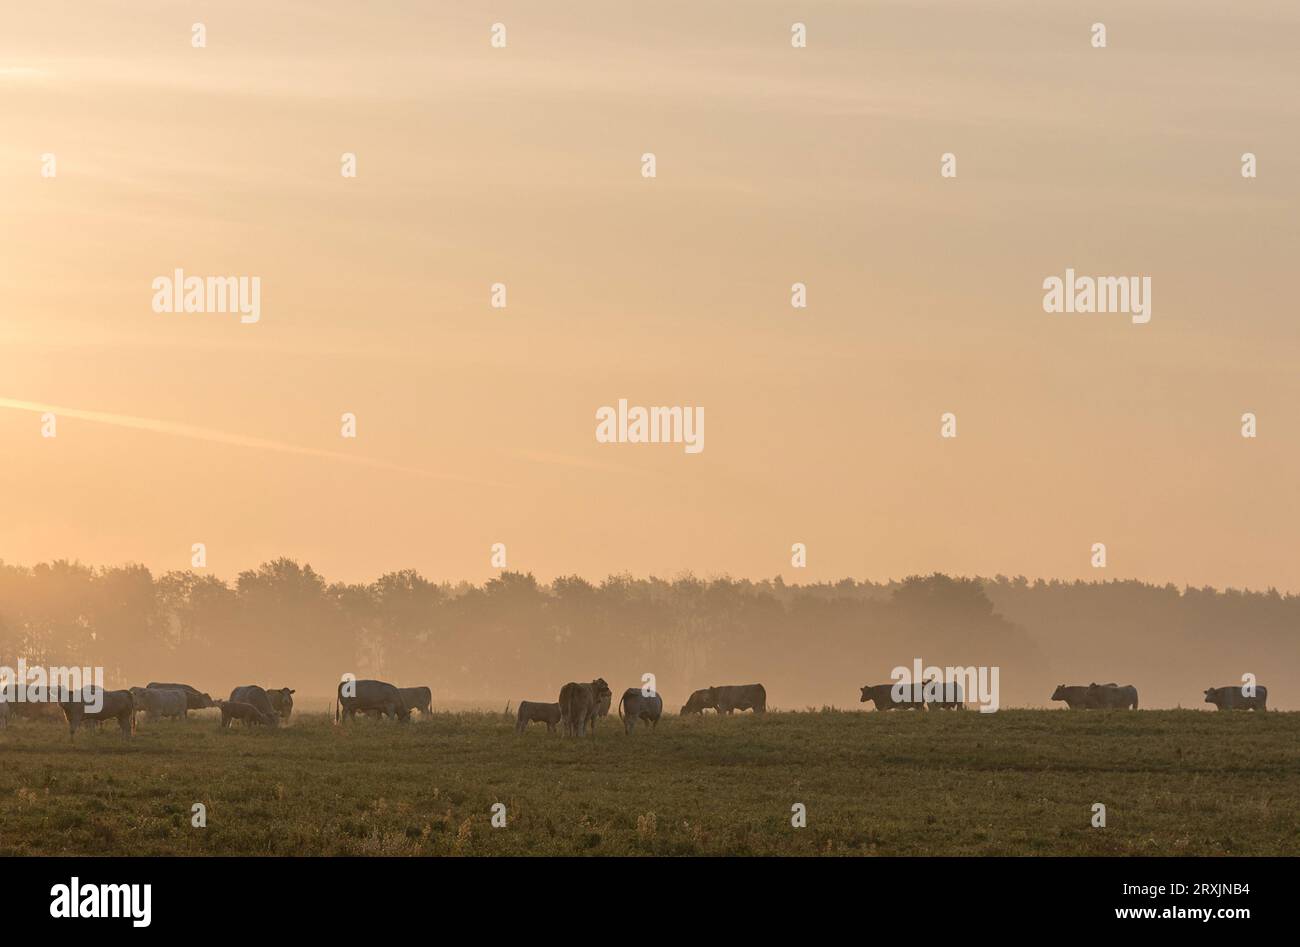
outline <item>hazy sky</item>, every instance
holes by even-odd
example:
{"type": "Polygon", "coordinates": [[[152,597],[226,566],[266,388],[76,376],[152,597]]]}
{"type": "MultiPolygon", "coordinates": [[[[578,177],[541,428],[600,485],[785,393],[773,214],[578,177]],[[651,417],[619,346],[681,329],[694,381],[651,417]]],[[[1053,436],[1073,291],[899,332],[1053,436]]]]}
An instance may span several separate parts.
{"type": "Polygon", "coordinates": [[[1298,588],[1300,377],[1295,281],[1300,160],[1300,11],[1294,3],[940,2],[381,3],[131,2],[8,4],[0,28],[0,559],[21,564],[57,558],[187,569],[192,542],[207,543],[210,569],[225,577],[278,554],[307,561],[331,578],[361,579],[411,566],[434,578],[487,578],[491,543],[506,542],[510,567],[551,575],[696,571],[805,581],[934,571],[1298,588]],[[640,405],[703,405],[706,449],[596,443],[595,410],[623,398],[640,405]],[[1153,318],[1044,313],[1042,281],[1070,267],[1082,274],[1151,276],[1153,318]],[[192,275],[261,277],[261,318],[153,312],[151,281],[180,267],[192,275]],[[489,307],[489,286],[507,283],[508,309],[489,307]],[[790,568],[791,543],[808,544],[808,568],[790,568]],[[1108,569],[1090,568],[1092,543],[1108,544],[1108,569]],[[358,438],[340,438],[341,413],[357,414],[358,438]],[[807,23],[808,48],[790,47],[792,22],[807,23]],[[789,306],[795,281],[808,284],[808,309],[789,306]],[[939,438],[942,413],[957,415],[958,437],[939,438]],[[1259,416],[1256,440],[1239,435],[1245,411],[1259,416]],[[1107,49],[1091,47],[1091,23],[1107,24],[1107,49]],[[508,48],[490,47],[492,23],[506,24],[508,48]],[[1245,151],[1258,155],[1258,179],[1240,175],[1245,151]],[[942,153],[956,154],[957,178],[939,176],[942,153]],[[357,154],[357,178],[340,175],[342,153],[357,154]],[[57,438],[40,436],[45,410],[57,414],[57,438]],[[657,155],[657,178],[641,177],[642,153],[657,155]],[[192,23],[206,24],[207,48],[191,47],[192,23]],[[56,155],[57,177],[42,178],[42,155],[56,155]]]}

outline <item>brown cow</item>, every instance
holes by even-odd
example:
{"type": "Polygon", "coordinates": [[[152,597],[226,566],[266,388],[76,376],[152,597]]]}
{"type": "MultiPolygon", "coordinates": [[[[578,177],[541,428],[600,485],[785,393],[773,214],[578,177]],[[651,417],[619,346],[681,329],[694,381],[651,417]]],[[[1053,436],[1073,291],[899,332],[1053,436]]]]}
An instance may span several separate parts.
{"type": "Polygon", "coordinates": [[[599,706],[603,699],[607,711],[612,693],[603,678],[598,678],[589,683],[569,682],[561,689],[559,702],[565,734],[576,736],[585,736],[588,723],[592,723],[592,736],[595,736],[594,720],[599,706]]]}
{"type": "Polygon", "coordinates": [[[248,727],[259,725],[274,727],[276,724],[277,714],[267,714],[251,704],[237,701],[215,701],[216,705],[221,709],[221,718],[219,729],[229,729],[233,720],[240,720],[248,727]]]}
{"type": "Polygon", "coordinates": [[[762,684],[716,686],[693,692],[681,710],[681,714],[700,713],[705,709],[714,709],[720,714],[730,714],[735,710],[753,710],[757,715],[766,712],[766,691],[762,684]]]}
{"type": "Polygon", "coordinates": [[[129,690],[105,691],[88,684],[79,695],[64,694],[59,703],[69,724],[70,740],[75,739],[75,732],[82,723],[94,724],[112,719],[117,719],[123,739],[129,738],[135,729],[135,703],[129,690]]]}
{"type": "Polygon", "coordinates": [[[288,722],[294,706],[292,696],[296,691],[287,687],[276,689],[266,688],[265,692],[271,707],[283,721],[288,722]]]}
{"type": "Polygon", "coordinates": [[[550,703],[527,701],[521,701],[519,706],[516,725],[516,733],[522,734],[531,722],[545,722],[548,732],[554,732],[562,717],[560,703],[550,703]]]}

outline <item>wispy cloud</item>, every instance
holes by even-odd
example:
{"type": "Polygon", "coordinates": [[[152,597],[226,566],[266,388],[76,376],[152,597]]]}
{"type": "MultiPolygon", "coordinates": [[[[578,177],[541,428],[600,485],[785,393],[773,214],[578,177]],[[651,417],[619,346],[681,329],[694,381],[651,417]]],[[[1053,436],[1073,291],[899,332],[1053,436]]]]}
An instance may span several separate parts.
{"type": "Polygon", "coordinates": [[[66,407],[0,397],[0,407],[43,414],[49,412],[60,418],[69,418],[113,426],[246,448],[320,458],[433,479],[484,486],[503,487],[508,485],[478,478],[432,472],[358,454],[303,446],[158,419],[66,407]]]}

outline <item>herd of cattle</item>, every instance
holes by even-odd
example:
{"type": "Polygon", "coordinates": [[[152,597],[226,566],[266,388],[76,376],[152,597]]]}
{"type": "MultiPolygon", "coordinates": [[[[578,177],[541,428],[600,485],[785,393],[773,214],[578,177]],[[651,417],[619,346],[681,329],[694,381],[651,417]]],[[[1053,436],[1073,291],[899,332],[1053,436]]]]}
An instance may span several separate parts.
{"type": "MultiPolygon", "coordinates": [[[[88,688],[82,700],[62,700],[52,703],[10,703],[0,699],[0,727],[7,724],[10,713],[35,716],[55,708],[61,710],[73,738],[80,725],[116,721],[125,737],[134,731],[138,712],[150,720],[187,717],[189,710],[220,709],[222,730],[239,721],[246,726],[277,727],[291,718],[294,689],[245,685],[233,688],[228,700],[217,700],[187,684],[150,682],[146,687],[102,692],[98,711],[87,710],[94,689],[88,688]]],[[[596,720],[609,714],[613,694],[603,677],[587,683],[569,682],[561,689],[558,702],[520,701],[515,730],[522,734],[532,722],[543,722],[551,733],[559,727],[566,736],[585,736],[589,728],[594,738],[596,720]]],[[[428,686],[401,688],[381,680],[346,680],[338,684],[335,723],[354,720],[358,712],[374,717],[408,720],[411,710],[432,713],[432,692],[428,686]]],[[[872,702],[879,711],[902,709],[965,709],[965,699],[959,684],[937,685],[932,681],[912,686],[892,684],[868,685],[861,687],[860,703],[872,702]]],[[[761,714],[767,710],[767,692],[762,684],[713,686],[693,692],[679,713],[700,715],[708,708],[724,715],[746,709],[761,714]]],[[[1051,699],[1064,702],[1071,710],[1102,709],[1138,709],[1138,693],[1134,685],[1095,684],[1057,687],[1051,699]]],[[[627,734],[633,732],[639,720],[654,728],[663,714],[663,698],[651,689],[631,687],[624,692],[616,708],[627,734]]],[[[1266,710],[1267,687],[1259,685],[1209,688],[1203,700],[1222,710],[1266,710]]]]}

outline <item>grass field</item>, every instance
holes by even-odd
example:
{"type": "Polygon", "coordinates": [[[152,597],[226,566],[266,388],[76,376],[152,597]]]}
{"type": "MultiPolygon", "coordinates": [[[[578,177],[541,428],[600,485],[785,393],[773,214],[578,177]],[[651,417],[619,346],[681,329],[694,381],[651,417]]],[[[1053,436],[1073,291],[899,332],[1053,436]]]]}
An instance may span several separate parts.
{"type": "Polygon", "coordinates": [[[366,719],[342,729],[323,715],[301,715],[281,731],[219,731],[208,711],[181,722],[144,723],[128,744],[110,726],[68,742],[66,727],[25,721],[0,732],[0,854],[426,855],[551,854],[946,854],[967,855],[1036,854],[1295,854],[1300,852],[1300,713],[1219,713],[1192,711],[1089,712],[1007,710],[996,713],[852,713],[833,711],[662,720],[657,730],[624,736],[617,720],[603,720],[595,742],[548,736],[539,724],[519,738],[502,714],[444,713],[404,726],[366,719]],[[207,828],[191,828],[191,805],[207,806],[207,828]],[[491,827],[491,806],[507,805],[507,828],[491,827]],[[807,806],[807,828],[790,826],[794,802],[807,806]],[[1107,827],[1089,825],[1096,801],[1107,806],[1107,827]]]}

